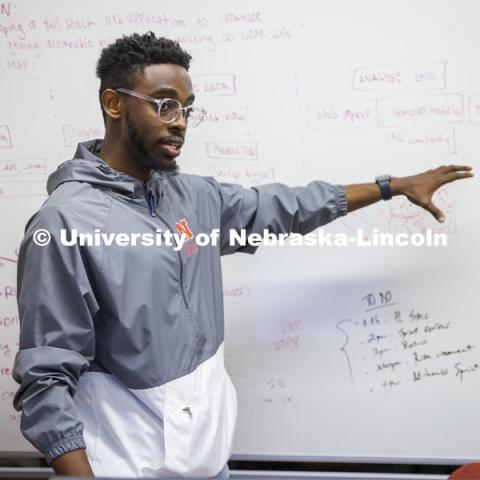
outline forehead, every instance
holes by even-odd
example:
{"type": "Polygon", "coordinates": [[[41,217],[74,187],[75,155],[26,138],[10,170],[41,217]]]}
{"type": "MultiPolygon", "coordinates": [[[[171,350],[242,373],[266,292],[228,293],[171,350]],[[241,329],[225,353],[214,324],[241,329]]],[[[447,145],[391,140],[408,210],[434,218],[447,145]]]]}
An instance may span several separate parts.
{"type": "Polygon", "coordinates": [[[134,78],[134,88],[146,94],[150,94],[162,88],[168,88],[176,90],[180,96],[185,96],[187,97],[193,93],[192,83],[188,72],[182,67],[178,65],[168,64],[154,64],[144,67],[143,71],[138,72],[134,78]]]}

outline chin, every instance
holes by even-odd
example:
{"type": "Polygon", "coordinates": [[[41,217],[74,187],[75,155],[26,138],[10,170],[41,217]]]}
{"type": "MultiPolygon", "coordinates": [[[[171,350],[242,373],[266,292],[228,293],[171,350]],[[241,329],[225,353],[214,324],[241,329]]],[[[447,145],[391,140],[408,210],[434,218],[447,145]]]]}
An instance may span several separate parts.
{"type": "Polygon", "coordinates": [[[174,174],[178,173],[179,167],[174,157],[149,157],[143,157],[141,163],[144,167],[169,174],[174,174]]]}
{"type": "Polygon", "coordinates": [[[179,166],[176,161],[175,158],[168,158],[155,162],[158,164],[157,165],[156,169],[163,172],[173,174],[177,173],[179,169],[179,166]]]}

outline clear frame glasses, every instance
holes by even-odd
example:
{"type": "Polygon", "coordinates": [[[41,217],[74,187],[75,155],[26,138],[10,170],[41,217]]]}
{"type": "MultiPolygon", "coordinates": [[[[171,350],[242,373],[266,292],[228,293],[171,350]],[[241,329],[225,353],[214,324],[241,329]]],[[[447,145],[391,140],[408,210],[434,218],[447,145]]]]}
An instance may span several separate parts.
{"type": "Polygon", "coordinates": [[[114,91],[136,97],[148,101],[157,105],[158,113],[161,120],[166,123],[172,123],[175,121],[183,114],[187,121],[187,125],[190,127],[197,127],[206,116],[206,111],[203,107],[193,105],[183,106],[178,100],[169,98],[156,99],[138,92],[123,88],[118,88],[114,91]]]}

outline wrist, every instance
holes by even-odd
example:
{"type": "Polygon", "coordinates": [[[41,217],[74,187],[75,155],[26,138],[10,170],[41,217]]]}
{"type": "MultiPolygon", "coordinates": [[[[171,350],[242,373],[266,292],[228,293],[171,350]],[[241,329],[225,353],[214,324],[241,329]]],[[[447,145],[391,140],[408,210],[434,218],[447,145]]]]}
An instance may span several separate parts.
{"type": "Polygon", "coordinates": [[[408,183],[408,177],[392,177],[390,182],[390,186],[391,190],[393,196],[403,195],[405,192],[405,188],[408,183]]]}

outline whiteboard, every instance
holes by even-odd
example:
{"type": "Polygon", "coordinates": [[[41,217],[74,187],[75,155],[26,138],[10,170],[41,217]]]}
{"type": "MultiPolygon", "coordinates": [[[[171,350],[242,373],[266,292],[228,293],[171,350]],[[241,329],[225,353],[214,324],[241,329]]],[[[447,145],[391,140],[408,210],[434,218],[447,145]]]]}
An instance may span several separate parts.
{"type": "MultiPolygon", "coordinates": [[[[18,339],[18,316],[15,297],[16,257],[26,221],[46,199],[45,180],[61,161],[71,158],[78,142],[104,135],[94,68],[101,48],[124,33],[151,31],[178,40],[194,56],[191,72],[198,102],[210,112],[203,125],[189,132],[180,162],[182,171],[215,176],[218,180],[252,186],[276,181],[300,186],[315,178],[342,184],[367,182],[379,174],[408,175],[443,164],[468,163],[478,167],[480,128],[480,70],[478,62],[480,4],[474,0],[395,0],[291,2],[258,1],[135,1],[0,1],[0,207],[3,219],[0,252],[0,451],[6,453],[32,451],[19,432],[19,414],[10,406],[16,386],[10,376],[18,339]]],[[[478,222],[479,190],[477,179],[445,186],[435,198],[448,217],[444,224],[437,224],[429,214],[399,198],[363,209],[324,227],[324,234],[351,234],[361,229],[367,239],[376,232],[447,233],[447,247],[263,246],[254,256],[236,255],[223,259],[226,309],[226,362],[239,396],[239,414],[234,445],[234,458],[273,458],[451,463],[479,458],[480,355],[478,222]]]]}

